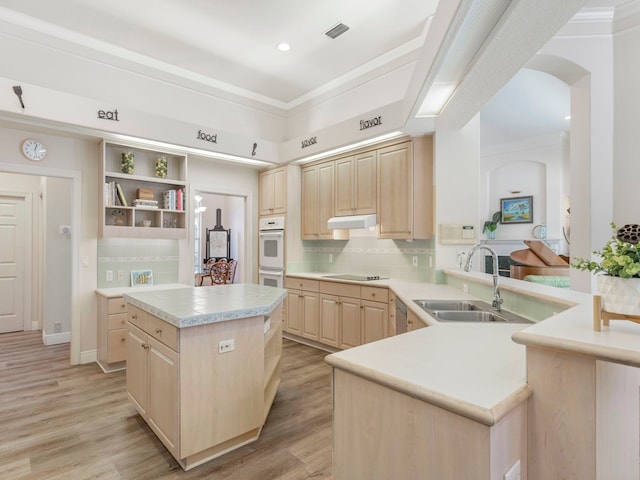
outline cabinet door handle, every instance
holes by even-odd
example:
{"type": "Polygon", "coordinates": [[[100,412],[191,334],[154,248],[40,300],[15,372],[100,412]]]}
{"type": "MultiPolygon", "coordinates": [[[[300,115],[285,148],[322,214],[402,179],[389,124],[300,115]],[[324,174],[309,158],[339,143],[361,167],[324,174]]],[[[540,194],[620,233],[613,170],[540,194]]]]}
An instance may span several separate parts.
{"type": "Polygon", "coordinates": [[[162,333],[162,329],[159,328],[158,327],[155,331],[156,334],[160,334],[162,333]]]}
{"type": "Polygon", "coordinates": [[[126,307],[126,303],[122,303],[124,304],[121,304],[121,308],[125,308],[126,307]]]}
{"type": "Polygon", "coordinates": [[[121,342],[125,342],[126,340],[126,338],[122,338],[121,341],[121,342]]]}
{"type": "Polygon", "coordinates": [[[147,344],[143,344],[145,343],[141,344],[141,347],[146,350],[150,349],[149,348],[149,345],[147,344]]]}
{"type": "Polygon", "coordinates": [[[375,293],[372,293],[371,296],[374,297],[375,297],[375,293]]]}
{"type": "Polygon", "coordinates": [[[132,319],[135,320],[137,320],[138,316],[136,315],[132,315],[132,319]]]}

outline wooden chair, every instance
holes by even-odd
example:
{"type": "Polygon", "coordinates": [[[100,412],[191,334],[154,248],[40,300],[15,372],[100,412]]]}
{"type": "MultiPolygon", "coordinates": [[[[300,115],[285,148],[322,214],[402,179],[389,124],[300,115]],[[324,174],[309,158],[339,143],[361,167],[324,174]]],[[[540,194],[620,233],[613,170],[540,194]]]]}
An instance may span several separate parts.
{"type": "Polygon", "coordinates": [[[233,259],[230,259],[228,263],[229,263],[230,267],[229,268],[229,273],[228,278],[226,283],[230,284],[234,283],[235,274],[237,266],[237,260],[233,259]]]}
{"type": "Polygon", "coordinates": [[[210,272],[202,277],[202,285],[204,285],[204,280],[208,278],[211,285],[223,285],[229,283],[231,269],[233,265],[225,259],[223,259],[216,261],[208,261],[205,268],[210,272]]]}

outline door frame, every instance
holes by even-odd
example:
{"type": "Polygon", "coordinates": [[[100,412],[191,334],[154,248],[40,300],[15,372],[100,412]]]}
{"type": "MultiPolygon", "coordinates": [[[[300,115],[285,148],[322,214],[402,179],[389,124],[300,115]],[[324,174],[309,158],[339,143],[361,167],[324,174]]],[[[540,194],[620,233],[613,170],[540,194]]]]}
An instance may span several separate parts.
{"type": "MultiPolygon", "coordinates": [[[[238,197],[244,199],[244,226],[245,230],[244,247],[241,253],[244,259],[239,265],[245,283],[255,282],[257,278],[255,268],[255,257],[249,252],[255,252],[257,255],[257,248],[255,244],[256,236],[255,226],[251,220],[253,217],[253,193],[248,191],[232,191],[231,189],[218,186],[195,184],[190,185],[191,205],[195,205],[194,196],[199,193],[203,194],[238,197]]],[[[191,208],[189,214],[189,242],[189,254],[191,277],[193,277],[192,266],[195,252],[193,227],[195,214],[191,208]]]]}
{"type": "MultiPolygon", "coordinates": [[[[81,329],[80,309],[78,279],[78,268],[79,264],[78,253],[80,249],[81,223],[81,171],[51,168],[39,166],[0,163],[0,173],[8,173],[30,175],[41,177],[53,177],[70,179],[72,184],[71,205],[71,247],[72,251],[71,260],[71,321],[70,364],[76,365],[81,363],[81,353],[80,349],[81,329]]],[[[38,278],[43,278],[43,266],[41,261],[35,267],[38,278]]],[[[45,292],[40,292],[38,299],[40,303],[39,309],[42,310],[42,301],[45,292]]]]}

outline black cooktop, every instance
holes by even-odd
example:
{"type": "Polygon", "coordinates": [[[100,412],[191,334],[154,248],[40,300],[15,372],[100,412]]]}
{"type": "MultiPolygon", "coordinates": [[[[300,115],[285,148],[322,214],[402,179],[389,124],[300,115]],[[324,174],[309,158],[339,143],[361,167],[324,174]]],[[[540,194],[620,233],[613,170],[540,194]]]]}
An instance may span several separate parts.
{"type": "Polygon", "coordinates": [[[347,280],[356,281],[369,281],[386,279],[377,275],[361,275],[339,274],[335,275],[323,275],[323,277],[328,278],[347,280]]]}

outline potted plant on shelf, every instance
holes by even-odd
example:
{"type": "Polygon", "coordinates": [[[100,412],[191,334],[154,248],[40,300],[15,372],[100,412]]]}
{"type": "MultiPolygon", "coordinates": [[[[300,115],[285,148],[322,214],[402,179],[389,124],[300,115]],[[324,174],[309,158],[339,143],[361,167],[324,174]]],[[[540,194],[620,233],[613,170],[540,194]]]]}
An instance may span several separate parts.
{"type": "Polygon", "coordinates": [[[599,257],[599,261],[581,258],[576,258],[572,264],[574,268],[583,271],[589,271],[596,274],[597,285],[602,301],[602,308],[608,312],[629,315],[640,315],[640,251],[638,247],[638,241],[640,241],[640,225],[626,225],[620,229],[612,222],[613,234],[601,250],[596,250],[592,253],[599,257]]]}
{"type": "Polygon", "coordinates": [[[483,227],[482,233],[486,233],[488,239],[495,239],[495,232],[499,223],[501,219],[501,211],[497,211],[493,213],[491,220],[485,221],[483,227]]]}

